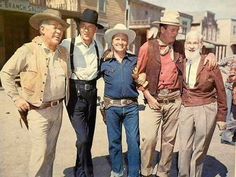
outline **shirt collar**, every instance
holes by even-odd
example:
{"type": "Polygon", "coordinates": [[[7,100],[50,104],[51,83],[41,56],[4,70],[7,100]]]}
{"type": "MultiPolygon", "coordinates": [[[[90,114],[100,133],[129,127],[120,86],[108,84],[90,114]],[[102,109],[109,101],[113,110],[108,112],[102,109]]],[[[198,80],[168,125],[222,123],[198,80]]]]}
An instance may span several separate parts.
{"type": "MultiPolygon", "coordinates": [[[[130,61],[132,60],[129,53],[126,52],[125,56],[123,60],[126,59],[130,61]]],[[[116,57],[115,59],[114,55],[113,53],[113,57],[108,61],[111,62],[114,60],[116,61],[116,57]]]]}
{"type": "Polygon", "coordinates": [[[92,42],[89,46],[84,43],[81,37],[81,35],[78,35],[75,39],[75,45],[83,45],[87,47],[93,46],[95,44],[94,39],[92,42]]]}
{"type": "MultiPolygon", "coordinates": [[[[32,41],[33,42],[35,42],[37,44],[42,47],[47,54],[51,52],[51,50],[47,47],[43,41],[42,37],[40,36],[35,37],[32,41]]],[[[61,49],[60,45],[58,45],[55,51],[55,54],[57,52],[61,53],[61,49]]]]}

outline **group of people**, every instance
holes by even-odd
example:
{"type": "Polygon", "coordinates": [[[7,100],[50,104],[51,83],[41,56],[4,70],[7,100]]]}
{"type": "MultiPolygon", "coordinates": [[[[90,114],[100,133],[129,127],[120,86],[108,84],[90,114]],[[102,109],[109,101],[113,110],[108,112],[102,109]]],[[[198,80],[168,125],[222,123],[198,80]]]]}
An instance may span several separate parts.
{"type": "Polygon", "coordinates": [[[103,77],[105,85],[104,94],[105,116],[109,146],[109,151],[111,163],[111,172],[110,177],[122,177],[124,173],[121,138],[122,134],[122,124],[124,125],[127,139],[128,149],[127,157],[128,161],[127,177],[149,177],[153,176],[169,177],[173,154],[173,150],[177,137],[179,142],[179,177],[201,177],[202,167],[216,124],[216,122],[222,131],[226,128],[225,119],[227,111],[225,90],[221,74],[213,54],[202,55],[203,38],[198,32],[192,31],[187,34],[184,46],[176,40],[180,26],[179,13],[166,10],[158,23],[159,27],[157,38],[151,39],[141,46],[138,57],[128,52],[128,47],[135,39],[136,35],[134,31],[129,29],[124,24],[118,24],[105,32],[104,38],[110,48],[104,52],[100,43],[93,38],[97,30],[104,27],[98,23],[98,12],[86,8],[79,18],[78,25],[79,34],[76,38],[65,39],[61,42],[64,32],[69,25],[62,19],[59,11],[48,9],[32,16],[29,21],[31,26],[39,31],[40,35],[36,37],[30,42],[19,48],[3,67],[1,73],[2,86],[14,102],[19,111],[28,114],[27,117],[32,146],[31,156],[29,164],[29,177],[52,177],[56,144],[61,125],[63,106],[63,100],[65,100],[67,111],[72,125],[76,134],[77,157],[74,172],[75,177],[94,177],[91,151],[96,119],[97,91],[96,84],[99,77],[103,77]],[[148,105],[145,111],[149,116],[139,119],[138,90],[142,91],[148,105]],[[157,144],[157,137],[160,129],[161,135],[160,160],[157,165],[156,171],[153,170],[154,151],[157,144]],[[14,79],[19,73],[21,84],[21,91],[16,87],[14,79]],[[143,127],[142,120],[148,125],[148,130],[143,127]]]}

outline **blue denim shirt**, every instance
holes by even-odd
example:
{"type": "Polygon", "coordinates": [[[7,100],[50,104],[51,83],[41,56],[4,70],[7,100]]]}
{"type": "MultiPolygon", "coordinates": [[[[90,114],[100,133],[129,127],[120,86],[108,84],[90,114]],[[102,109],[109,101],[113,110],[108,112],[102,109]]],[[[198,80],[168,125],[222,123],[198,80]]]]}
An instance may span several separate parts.
{"type": "Polygon", "coordinates": [[[101,73],[104,79],[105,83],[105,88],[104,95],[107,97],[114,99],[135,98],[139,97],[138,96],[138,91],[137,91],[135,83],[132,77],[132,73],[137,63],[137,57],[131,54],[127,53],[122,62],[123,63],[119,63],[115,58],[112,58],[101,63],[101,73]]]}

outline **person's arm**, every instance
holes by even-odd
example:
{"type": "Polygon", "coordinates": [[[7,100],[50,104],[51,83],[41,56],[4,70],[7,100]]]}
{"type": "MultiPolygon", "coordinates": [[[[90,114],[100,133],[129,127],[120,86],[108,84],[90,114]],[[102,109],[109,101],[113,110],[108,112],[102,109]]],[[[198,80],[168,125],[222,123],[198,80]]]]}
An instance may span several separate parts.
{"type": "Polygon", "coordinates": [[[217,99],[217,116],[216,114],[217,125],[218,125],[220,130],[222,130],[226,129],[226,125],[225,120],[226,122],[227,109],[226,94],[222,77],[221,72],[220,74],[220,69],[218,67],[213,70],[214,74],[215,85],[216,89],[217,99]]]}
{"type": "Polygon", "coordinates": [[[19,110],[25,110],[29,109],[29,105],[20,95],[15,83],[15,79],[18,74],[26,67],[26,55],[30,53],[29,49],[25,46],[20,47],[22,48],[17,49],[17,50],[14,54],[7,62],[3,67],[1,71],[1,81],[2,85],[5,90],[7,94],[14,102],[16,106],[19,110]]]}
{"type": "Polygon", "coordinates": [[[142,91],[146,89],[148,84],[148,83],[146,79],[146,68],[148,57],[148,44],[147,42],[141,46],[139,51],[137,65],[135,69],[134,68],[133,73],[132,75],[134,79],[137,84],[138,89],[142,91]]]}

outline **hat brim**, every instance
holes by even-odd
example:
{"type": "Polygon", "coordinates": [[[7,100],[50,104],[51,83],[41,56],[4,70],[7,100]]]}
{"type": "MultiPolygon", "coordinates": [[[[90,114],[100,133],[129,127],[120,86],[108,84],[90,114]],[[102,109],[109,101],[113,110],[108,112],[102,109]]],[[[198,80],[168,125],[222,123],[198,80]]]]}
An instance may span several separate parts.
{"type": "Polygon", "coordinates": [[[40,25],[42,21],[47,20],[54,20],[60,23],[65,29],[69,27],[70,25],[63,20],[50,14],[42,14],[38,13],[40,14],[36,14],[32,16],[31,17],[29,20],[30,25],[35,29],[38,30],[40,25]]]}
{"type": "Polygon", "coordinates": [[[83,22],[85,22],[93,24],[96,26],[97,26],[98,29],[102,29],[105,27],[103,25],[96,23],[94,23],[85,19],[81,18],[79,18],[78,23],[83,22]]]}
{"type": "Polygon", "coordinates": [[[134,40],[136,36],[136,33],[132,30],[127,30],[123,29],[125,30],[119,29],[108,29],[105,33],[104,37],[105,41],[109,44],[111,44],[112,40],[112,38],[114,35],[122,33],[122,34],[126,34],[128,37],[128,44],[131,44],[134,40]]]}
{"type": "Polygon", "coordinates": [[[178,23],[176,23],[164,21],[154,21],[151,23],[155,25],[156,24],[163,24],[177,26],[182,26],[178,23]]]}

